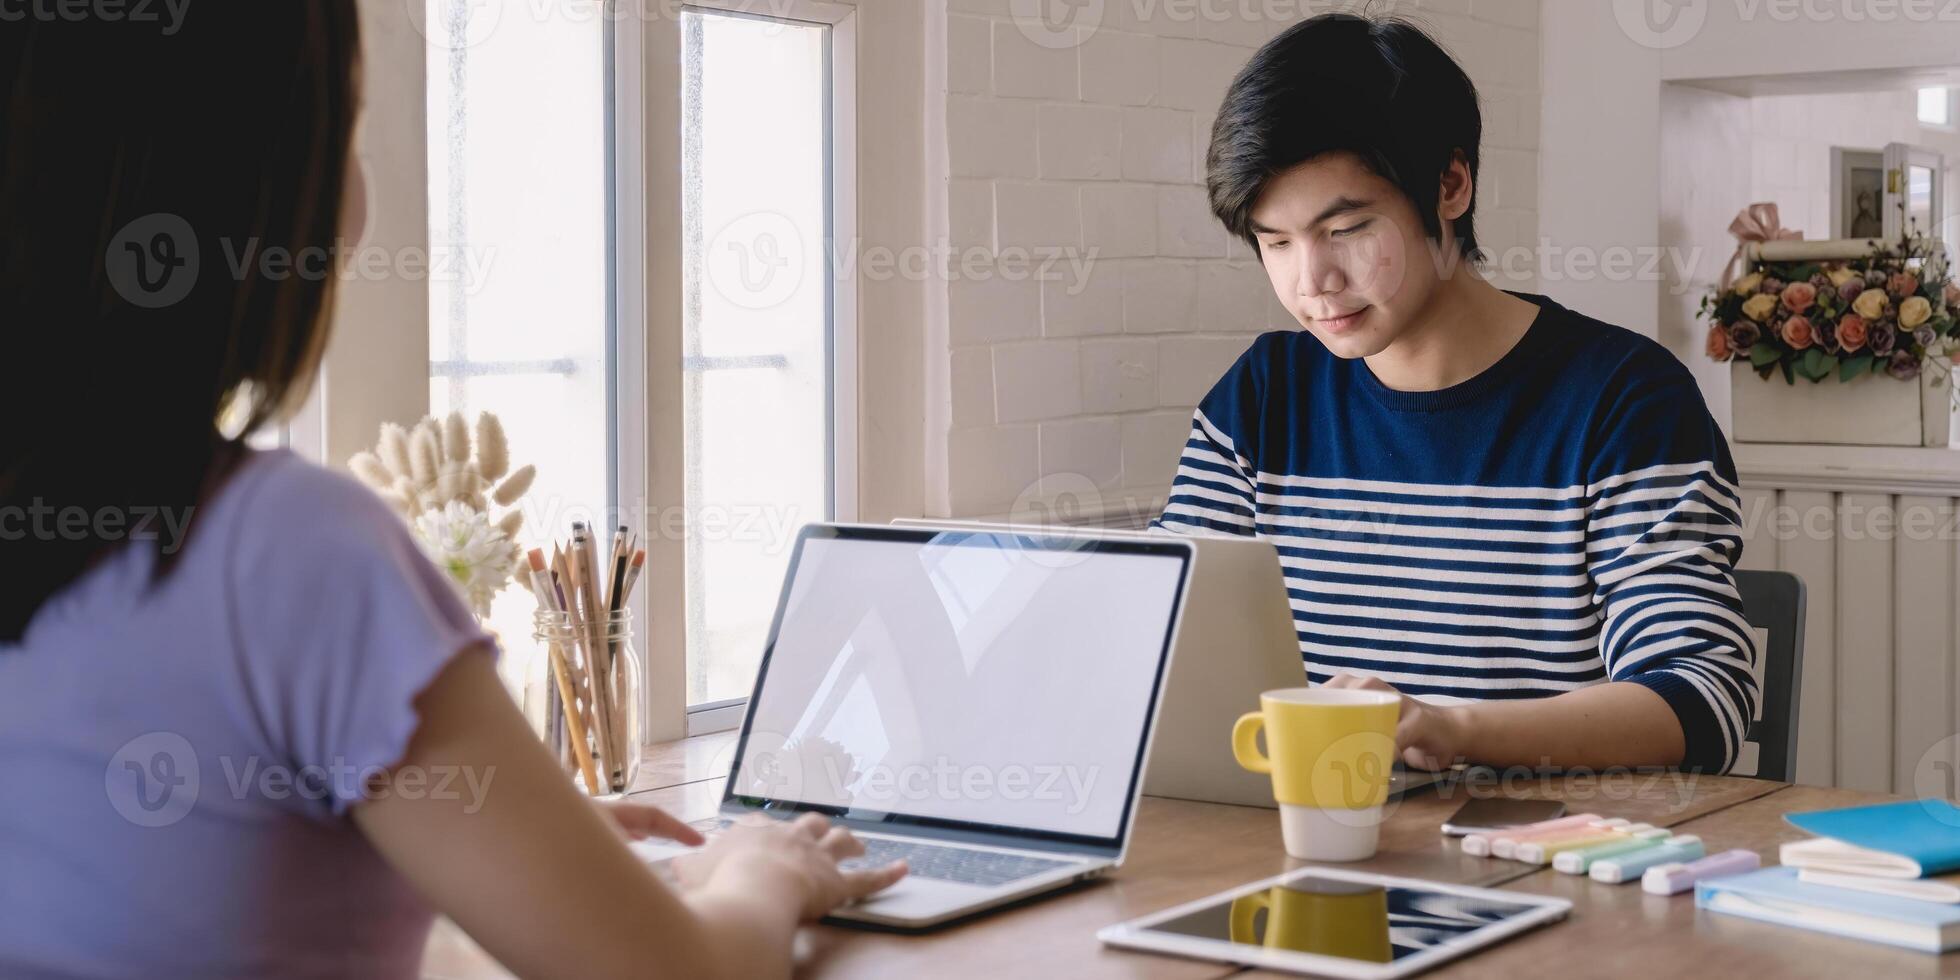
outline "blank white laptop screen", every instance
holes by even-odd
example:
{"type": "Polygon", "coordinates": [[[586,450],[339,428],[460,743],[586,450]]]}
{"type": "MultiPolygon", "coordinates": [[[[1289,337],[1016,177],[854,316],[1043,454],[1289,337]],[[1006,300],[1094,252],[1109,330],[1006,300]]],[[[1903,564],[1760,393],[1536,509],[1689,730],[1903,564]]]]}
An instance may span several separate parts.
{"type": "Polygon", "coordinates": [[[1013,537],[951,533],[927,541],[808,536],[803,540],[757,695],[730,795],[1098,838],[1119,835],[1184,570],[1181,552],[1059,551],[1021,547],[1013,537]]]}

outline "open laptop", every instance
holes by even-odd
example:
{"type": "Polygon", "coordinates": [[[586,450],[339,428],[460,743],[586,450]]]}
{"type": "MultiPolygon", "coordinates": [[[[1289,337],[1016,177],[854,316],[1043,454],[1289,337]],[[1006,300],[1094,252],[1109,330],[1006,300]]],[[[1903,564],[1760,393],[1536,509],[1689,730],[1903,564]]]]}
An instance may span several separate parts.
{"type": "MultiPolygon", "coordinates": [[[[1257,709],[1260,692],[1307,685],[1298,634],[1277,551],[1269,540],[1244,535],[1176,535],[1135,530],[1070,530],[1107,538],[1189,541],[1193,549],[1190,582],[1144,788],[1146,795],[1275,808],[1270,776],[1249,771],[1236,764],[1228,736],[1240,714],[1257,709]]],[[[1053,532],[1053,528],[943,519],[900,518],[893,525],[953,529],[1000,534],[1053,532]]],[[[1396,762],[1389,791],[1390,799],[1439,783],[1451,774],[1408,769],[1396,762]]]]}
{"type": "MultiPolygon", "coordinates": [[[[835,918],[910,928],[927,927],[1098,875],[1122,862],[1127,849],[1163,684],[1169,666],[1191,559],[1187,542],[812,524],[797,539],[740,735],[719,815],[731,819],[756,812],[785,818],[812,811],[829,814],[866,843],[865,865],[905,858],[912,873],[892,889],[835,913],[835,918]]],[[[650,860],[672,855],[671,848],[639,847],[650,860]]]]}

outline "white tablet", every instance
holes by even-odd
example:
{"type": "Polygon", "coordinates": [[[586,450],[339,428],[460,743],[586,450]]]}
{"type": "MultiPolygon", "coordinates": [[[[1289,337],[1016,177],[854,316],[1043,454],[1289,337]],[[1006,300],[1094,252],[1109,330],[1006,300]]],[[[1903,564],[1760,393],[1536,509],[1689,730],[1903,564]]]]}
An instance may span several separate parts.
{"type": "Polygon", "coordinates": [[[1111,946],[1227,962],[1277,971],[1360,980],[1384,980],[1409,976],[1503,939],[1566,916],[1572,903],[1557,898],[1452,885],[1321,867],[1304,868],[1101,930],[1097,938],[1111,946]]]}

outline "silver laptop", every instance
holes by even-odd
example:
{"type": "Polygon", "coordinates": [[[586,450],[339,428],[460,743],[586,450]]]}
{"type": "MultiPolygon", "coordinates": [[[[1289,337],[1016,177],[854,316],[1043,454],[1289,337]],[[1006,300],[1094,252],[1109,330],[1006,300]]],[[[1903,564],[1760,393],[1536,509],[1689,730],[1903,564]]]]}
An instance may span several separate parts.
{"type": "MultiPolygon", "coordinates": [[[[1123,862],[1191,563],[1191,545],[1173,538],[1121,539],[1049,534],[1008,534],[846,525],[810,525],[798,537],[740,735],[719,815],[825,813],[854,831],[868,847],[863,865],[906,858],[912,874],[891,889],[836,913],[835,918],[909,928],[931,926],[1098,875],[1123,862]]],[[[662,858],[664,849],[641,847],[643,857],[662,858]]]]}
{"type": "MultiPolygon", "coordinates": [[[[1275,808],[1270,777],[1239,767],[1231,751],[1229,733],[1240,714],[1257,709],[1261,691],[1307,686],[1297,628],[1277,552],[1270,540],[1227,534],[1175,535],[1137,530],[1081,531],[1109,538],[1188,541],[1193,547],[1190,581],[1143,792],[1151,796],[1275,808]]],[[[901,518],[894,525],[999,533],[1036,533],[1035,526],[938,519],[901,518]]],[[[1397,761],[1391,778],[1390,799],[1437,784],[1450,774],[1407,769],[1397,761]]]]}

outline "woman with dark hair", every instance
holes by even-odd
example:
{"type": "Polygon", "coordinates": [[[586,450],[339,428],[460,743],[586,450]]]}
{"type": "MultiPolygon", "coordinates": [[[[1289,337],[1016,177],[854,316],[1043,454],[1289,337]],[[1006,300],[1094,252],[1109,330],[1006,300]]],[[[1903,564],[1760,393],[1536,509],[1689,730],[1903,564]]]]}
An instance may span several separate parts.
{"type": "Polygon", "coordinates": [[[892,883],[904,869],[840,870],[862,846],[820,819],[736,828],[678,865],[671,889],[632,855],[624,838],[655,834],[698,843],[695,832],[651,807],[597,808],[578,795],[517,712],[494,673],[494,647],[384,505],[352,481],[280,452],[252,452],[218,429],[220,414],[245,416],[247,432],[302,401],[326,343],[337,242],[358,237],[359,178],[349,149],[360,99],[354,0],[186,6],[170,32],[138,18],[25,17],[0,33],[0,76],[7,81],[0,163],[0,313],[8,346],[0,361],[0,568],[0,976],[408,976],[416,974],[433,914],[444,912],[517,973],[539,976],[762,976],[787,974],[796,925],[892,883]],[[234,260],[277,248],[297,259],[291,266],[234,260]]]}

